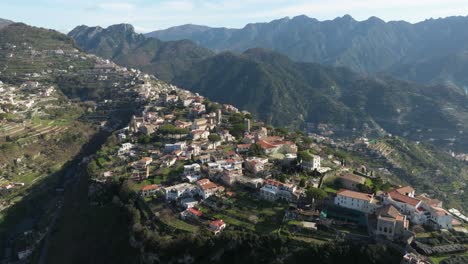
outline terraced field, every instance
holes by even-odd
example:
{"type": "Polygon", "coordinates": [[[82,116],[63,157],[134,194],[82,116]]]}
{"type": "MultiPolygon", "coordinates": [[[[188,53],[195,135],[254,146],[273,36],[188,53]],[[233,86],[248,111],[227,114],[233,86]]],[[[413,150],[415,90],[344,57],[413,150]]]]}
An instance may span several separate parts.
{"type": "Polygon", "coordinates": [[[28,121],[23,123],[4,123],[0,124],[0,140],[5,140],[7,137],[16,141],[22,141],[37,137],[43,135],[55,135],[65,131],[69,127],[56,123],[55,121],[51,121],[38,123],[28,121]]]}

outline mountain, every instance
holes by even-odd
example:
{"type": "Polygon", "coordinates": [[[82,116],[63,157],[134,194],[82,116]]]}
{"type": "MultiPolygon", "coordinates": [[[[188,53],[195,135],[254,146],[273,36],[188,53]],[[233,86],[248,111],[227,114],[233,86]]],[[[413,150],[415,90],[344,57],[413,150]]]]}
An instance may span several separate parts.
{"type": "Polygon", "coordinates": [[[424,83],[445,83],[449,85],[454,85],[459,86],[466,90],[468,85],[468,75],[466,74],[468,71],[468,50],[444,56],[426,59],[422,59],[412,63],[408,63],[396,66],[389,69],[388,74],[404,79],[424,83]]]}
{"type": "MultiPolygon", "coordinates": [[[[116,60],[124,66],[137,68],[149,73],[171,72],[163,75],[164,79],[189,90],[201,93],[213,100],[234,105],[252,112],[261,119],[274,125],[303,127],[308,126],[316,127],[320,123],[326,123],[332,126],[334,131],[347,134],[355,128],[358,132],[383,130],[400,135],[404,135],[416,140],[440,140],[444,144],[455,144],[444,140],[455,138],[459,144],[454,145],[462,148],[467,147],[468,140],[460,132],[468,125],[467,112],[467,98],[464,90],[452,85],[423,85],[405,81],[399,81],[385,76],[371,77],[343,67],[325,66],[315,63],[296,62],[279,53],[259,48],[250,49],[240,54],[225,52],[215,55],[206,52],[187,61],[186,56],[175,54],[167,58],[170,62],[156,58],[150,64],[134,59],[140,56],[141,44],[131,43],[161,43],[172,46],[185,41],[193,50],[201,49],[186,40],[174,42],[162,42],[153,38],[146,39],[143,35],[135,34],[132,27],[128,25],[117,25],[104,30],[100,28],[76,28],[70,34],[82,48],[96,54],[116,60]],[[113,55],[114,50],[124,50],[109,47],[130,47],[125,49],[125,60],[113,55]],[[174,61],[182,63],[174,67],[174,61]]],[[[183,29],[187,32],[206,32],[210,29],[187,26],[183,29]]],[[[342,23],[357,22],[348,17],[343,17],[342,23]]],[[[370,21],[376,24],[385,23],[374,18],[370,21]]],[[[289,23],[285,20],[277,23],[289,23]]]]}
{"type": "Polygon", "coordinates": [[[119,64],[134,68],[138,68],[146,72],[152,73],[164,80],[169,80],[173,78],[174,73],[185,69],[198,60],[213,55],[211,51],[200,47],[187,40],[166,42],[151,38],[147,38],[142,34],[135,33],[133,26],[126,24],[112,25],[107,28],[95,27],[79,26],[72,30],[68,35],[73,38],[80,47],[84,50],[105,58],[110,59],[119,64]]]}
{"type": "MultiPolygon", "coordinates": [[[[369,128],[378,130],[382,128],[388,132],[407,136],[418,140],[431,138],[442,139],[453,137],[460,138],[459,130],[467,129],[468,99],[464,92],[456,87],[445,85],[435,85],[429,86],[383,77],[371,77],[359,74],[345,68],[338,68],[311,63],[295,63],[287,57],[274,52],[262,49],[251,49],[239,55],[227,52],[208,58],[192,66],[189,70],[182,72],[174,78],[174,83],[182,87],[205,95],[213,100],[232,104],[240,108],[250,111],[262,119],[277,125],[298,125],[327,123],[339,130],[350,131],[354,128],[360,131],[365,131],[369,128]]],[[[464,148],[467,142],[464,138],[464,148]]]]}
{"type": "MultiPolygon", "coordinates": [[[[242,29],[215,28],[199,30],[191,30],[184,26],[150,32],[147,36],[168,40],[189,39],[202,46],[217,51],[232,51],[239,53],[251,48],[260,47],[270,49],[284,54],[296,61],[305,62],[314,62],[336,66],[345,66],[362,73],[373,73],[386,71],[404,64],[413,64],[422,60],[434,59],[438,57],[451,56],[467,50],[468,46],[468,17],[451,17],[440,19],[432,19],[413,24],[402,21],[385,22],[378,18],[372,17],[364,21],[357,21],[348,15],[331,20],[321,21],[303,15],[292,18],[284,18],[265,23],[248,24],[242,29]]],[[[431,78],[424,75],[424,79],[431,78]]],[[[396,77],[404,77],[403,74],[396,77]]],[[[459,81],[465,85],[468,83],[459,81]]]]}
{"type": "Polygon", "coordinates": [[[0,18],[0,29],[5,27],[9,25],[14,23],[14,22],[9,20],[3,19],[0,18]]]}

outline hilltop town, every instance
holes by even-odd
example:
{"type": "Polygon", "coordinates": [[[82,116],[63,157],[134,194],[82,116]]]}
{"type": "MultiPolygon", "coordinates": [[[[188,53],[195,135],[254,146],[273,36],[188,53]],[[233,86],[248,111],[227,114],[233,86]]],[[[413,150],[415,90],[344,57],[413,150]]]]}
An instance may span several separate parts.
{"type": "Polygon", "coordinates": [[[466,219],[463,215],[450,213],[443,206],[443,202],[425,193],[418,193],[413,187],[394,184],[389,171],[384,168],[368,168],[364,165],[348,164],[337,154],[324,155],[325,148],[348,149],[366,149],[376,155],[384,155],[364,138],[345,144],[320,135],[303,133],[274,128],[254,119],[250,113],[238,109],[231,105],[212,102],[200,95],[183,90],[171,85],[164,85],[151,76],[145,76],[138,91],[140,100],[144,106],[140,112],[132,117],[128,125],[114,133],[99,153],[91,159],[88,167],[94,181],[90,186],[88,195],[95,204],[103,203],[102,196],[106,185],[124,181],[132,191],[139,194],[141,206],[153,223],[185,232],[196,233],[207,229],[215,236],[226,229],[245,230],[260,233],[275,233],[300,240],[325,242],[340,239],[362,241],[381,241],[398,249],[404,256],[405,263],[429,263],[431,255],[456,255],[465,252],[466,235],[462,236],[466,219]],[[434,244],[433,240],[449,236],[444,242],[434,244]]]}

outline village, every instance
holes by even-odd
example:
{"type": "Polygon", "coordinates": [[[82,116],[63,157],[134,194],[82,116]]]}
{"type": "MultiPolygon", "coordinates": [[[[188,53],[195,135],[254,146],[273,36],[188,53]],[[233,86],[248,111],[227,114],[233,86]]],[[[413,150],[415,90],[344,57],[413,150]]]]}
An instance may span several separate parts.
{"type": "Polygon", "coordinates": [[[89,192],[90,198],[99,194],[100,186],[121,177],[132,180],[132,186],[139,194],[157,221],[174,229],[193,233],[205,228],[215,235],[227,228],[244,229],[261,233],[276,233],[307,241],[321,243],[337,239],[371,240],[384,241],[407,253],[403,260],[407,263],[426,263],[429,256],[436,254],[465,254],[466,232],[464,215],[453,215],[443,208],[443,203],[427,194],[419,193],[412,187],[394,185],[387,177],[391,173],[385,168],[369,169],[362,165],[358,167],[349,166],[337,156],[320,154],[320,145],[349,148],[366,148],[369,144],[365,137],[350,144],[336,143],[331,139],[321,135],[292,132],[274,128],[254,119],[249,112],[239,110],[231,105],[213,103],[202,96],[170,85],[154,85],[155,79],[151,76],[145,76],[139,91],[140,101],[146,103],[140,114],[133,116],[128,126],[115,132],[106,146],[89,165],[95,181],[89,192]],[[456,239],[445,239],[441,245],[433,245],[425,240],[437,239],[448,234],[456,239]]]}

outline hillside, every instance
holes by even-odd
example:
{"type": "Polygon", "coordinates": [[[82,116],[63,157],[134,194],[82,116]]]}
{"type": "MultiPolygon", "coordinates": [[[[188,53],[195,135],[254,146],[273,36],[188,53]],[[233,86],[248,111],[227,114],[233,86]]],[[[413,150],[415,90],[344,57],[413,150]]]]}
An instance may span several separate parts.
{"type": "MultiPolygon", "coordinates": [[[[311,63],[297,63],[283,55],[263,49],[250,49],[240,55],[229,53],[222,53],[215,56],[193,56],[194,60],[180,59],[175,55],[168,58],[172,63],[167,64],[160,57],[151,64],[139,64],[136,60],[141,54],[138,49],[127,49],[129,61],[121,60],[122,66],[135,67],[151,74],[155,74],[186,89],[207,95],[210,99],[231,104],[251,112],[271,124],[284,126],[309,127],[315,128],[320,123],[330,124],[335,132],[346,135],[355,128],[359,132],[381,133],[382,129],[388,132],[406,136],[415,140],[434,140],[441,144],[450,144],[459,149],[466,149],[468,140],[460,131],[465,129],[467,108],[465,90],[448,85],[434,85],[428,86],[396,80],[386,77],[371,77],[356,73],[351,70],[311,63]],[[162,72],[171,72],[171,74],[158,74],[162,72]],[[174,62],[182,64],[174,66],[174,62]]],[[[78,28],[70,33],[78,43],[93,43],[93,39],[102,40],[114,39],[123,43],[127,43],[126,39],[139,40],[133,42],[160,42],[156,39],[145,40],[144,36],[135,34],[130,26],[119,25],[103,30],[98,28],[85,30],[78,28]],[[93,30],[100,32],[94,34],[93,30]]],[[[92,48],[83,44],[84,49],[102,56],[114,57],[108,54],[107,42],[97,41],[92,48]]],[[[191,31],[192,27],[187,25],[185,31],[191,31]]],[[[195,32],[207,31],[205,27],[195,32]]],[[[129,46],[125,44],[114,44],[118,46],[129,46]]]]}
{"type": "Polygon", "coordinates": [[[18,251],[23,250],[26,242],[33,249],[42,243],[60,210],[64,195],[64,191],[77,177],[77,164],[95,148],[97,148],[109,129],[118,126],[120,122],[127,122],[137,104],[133,100],[134,93],[131,88],[138,84],[134,73],[126,71],[115,65],[95,56],[81,52],[72,39],[56,31],[15,23],[0,29],[0,233],[0,259],[11,262],[12,252],[15,258],[18,251]]]}
{"type": "MultiPolygon", "coordinates": [[[[336,66],[345,66],[359,72],[372,73],[386,71],[393,67],[397,68],[401,65],[417,63],[422,60],[430,60],[439,57],[452,56],[466,50],[468,45],[468,35],[465,29],[468,25],[468,17],[451,17],[440,19],[432,19],[413,24],[402,21],[385,22],[378,18],[372,17],[364,21],[356,21],[351,16],[347,15],[333,20],[321,21],[305,16],[300,16],[275,20],[268,23],[259,23],[249,24],[240,29],[215,28],[199,30],[194,26],[188,27],[184,26],[151,32],[146,36],[169,40],[189,39],[202,46],[217,51],[224,51],[228,50],[240,53],[250,48],[261,47],[281,52],[296,61],[307,62],[314,62],[336,66]]],[[[433,68],[421,68],[419,79],[430,79],[433,68]]],[[[454,74],[454,82],[463,85],[468,85],[463,77],[454,74]]],[[[450,72],[451,67],[444,67],[438,70],[435,74],[442,77],[444,72],[450,72]]],[[[403,77],[413,78],[403,74],[395,74],[396,77],[403,77]]],[[[443,82],[451,78],[442,78],[443,82]]]]}
{"type": "Polygon", "coordinates": [[[3,19],[0,18],[0,29],[13,23],[15,22],[9,20],[3,19]]]}
{"type": "Polygon", "coordinates": [[[174,81],[177,85],[206,95],[213,100],[231,104],[254,113],[262,119],[277,125],[297,125],[329,123],[337,130],[343,129],[349,131],[355,128],[359,131],[382,128],[388,132],[406,136],[418,140],[427,140],[432,137],[438,140],[455,137],[460,147],[466,147],[466,139],[457,132],[466,128],[467,98],[463,91],[453,87],[441,85],[427,86],[385,78],[373,78],[364,76],[343,68],[336,68],[307,63],[295,63],[283,55],[260,49],[251,49],[239,56],[229,53],[223,53],[200,62],[176,77],[174,81]]]}
{"type": "Polygon", "coordinates": [[[120,65],[124,65],[127,67],[138,68],[146,72],[154,74],[159,78],[165,80],[171,80],[176,72],[189,68],[194,62],[212,55],[212,52],[198,46],[187,40],[165,42],[151,38],[146,38],[144,35],[135,33],[134,28],[130,25],[126,24],[112,25],[105,29],[98,27],[79,26],[72,30],[69,34],[83,50],[114,61],[120,65]]]}

